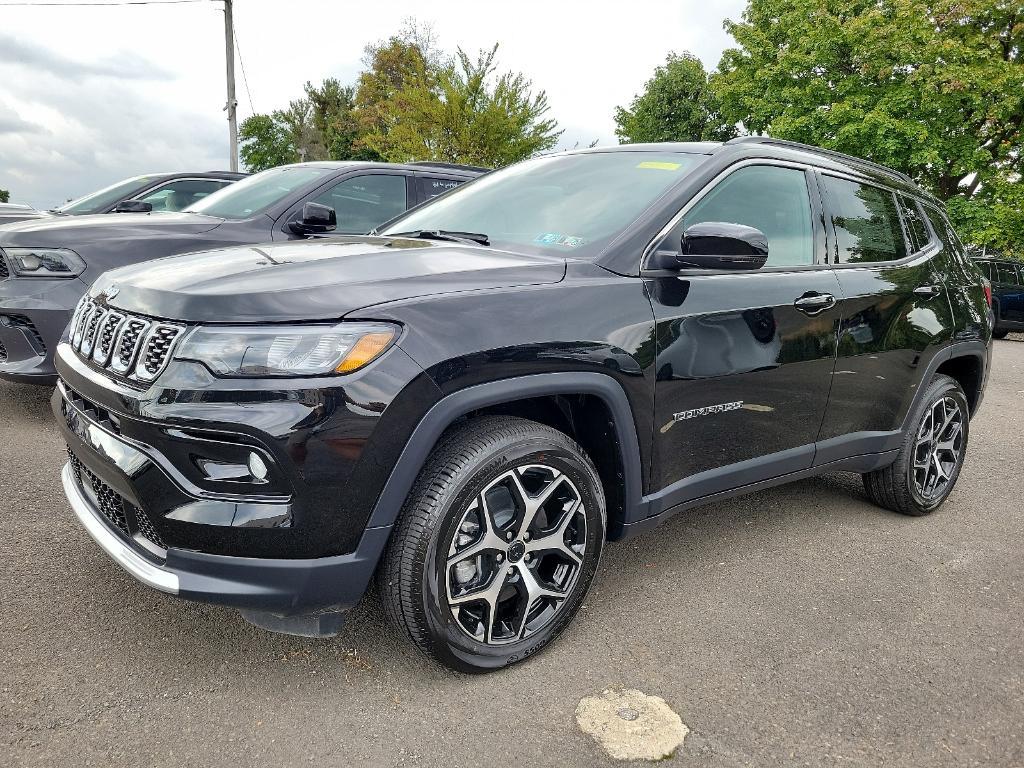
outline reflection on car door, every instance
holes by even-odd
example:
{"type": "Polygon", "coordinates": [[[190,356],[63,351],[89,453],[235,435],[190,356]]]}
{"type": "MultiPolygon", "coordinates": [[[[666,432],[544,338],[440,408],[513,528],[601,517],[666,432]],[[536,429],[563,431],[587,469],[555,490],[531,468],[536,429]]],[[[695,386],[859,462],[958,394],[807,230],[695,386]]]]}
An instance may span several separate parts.
{"type": "Polygon", "coordinates": [[[755,227],[768,235],[769,255],[767,265],[759,271],[706,273],[686,271],[645,277],[656,315],[655,441],[651,485],[656,491],[652,513],[703,496],[810,467],[814,457],[814,445],[826,406],[835,358],[841,299],[835,272],[823,264],[825,242],[819,199],[810,172],[798,166],[751,164],[734,170],[688,208],[657,248],[678,250],[684,229],[699,222],[722,221],[755,227]]]}
{"type": "Polygon", "coordinates": [[[822,172],[819,176],[828,217],[829,253],[845,297],[836,368],[828,408],[819,438],[817,464],[857,453],[872,453],[898,448],[902,423],[919,385],[923,370],[952,336],[953,318],[944,278],[950,270],[948,250],[925,227],[919,205],[872,181],[822,172]]]}

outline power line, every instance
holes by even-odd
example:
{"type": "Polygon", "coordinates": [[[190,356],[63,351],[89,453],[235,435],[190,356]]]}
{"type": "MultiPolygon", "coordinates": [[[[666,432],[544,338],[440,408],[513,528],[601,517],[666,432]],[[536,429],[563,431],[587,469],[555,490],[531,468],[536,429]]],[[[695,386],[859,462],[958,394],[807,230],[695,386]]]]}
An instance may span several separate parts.
{"type": "Polygon", "coordinates": [[[211,2],[215,0],[112,0],[108,2],[86,2],[73,0],[68,2],[29,1],[7,2],[0,3],[0,7],[101,7],[157,5],[169,5],[211,2]]]}
{"type": "Polygon", "coordinates": [[[239,41],[238,40],[237,31],[233,28],[232,30],[237,51],[240,67],[242,73],[243,83],[245,87],[250,105],[250,109],[253,115],[256,115],[250,89],[248,84],[247,77],[239,41]]]}

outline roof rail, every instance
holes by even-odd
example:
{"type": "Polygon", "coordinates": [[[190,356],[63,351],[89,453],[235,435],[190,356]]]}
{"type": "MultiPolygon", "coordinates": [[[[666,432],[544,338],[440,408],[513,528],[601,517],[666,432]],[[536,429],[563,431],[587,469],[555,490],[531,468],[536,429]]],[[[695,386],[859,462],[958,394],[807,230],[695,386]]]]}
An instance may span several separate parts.
{"type": "Polygon", "coordinates": [[[409,165],[440,168],[452,170],[461,170],[477,172],[487,172],[493,169],[485,167],[463,164],[441,162],[429,161],[415,161],[407,164],[409,165]]]}
{"type": "Polygon", "coordinates": [[[809,152],[848,161],[852,161],[867,167],[896,177],[916,187],[916,183],[909,175],[875,162],[836,151],[802,143],[765,136],[756,136],[752,135],[733,138],[725,143],[726,145],[743,144],[765,144],[809,152]]]}

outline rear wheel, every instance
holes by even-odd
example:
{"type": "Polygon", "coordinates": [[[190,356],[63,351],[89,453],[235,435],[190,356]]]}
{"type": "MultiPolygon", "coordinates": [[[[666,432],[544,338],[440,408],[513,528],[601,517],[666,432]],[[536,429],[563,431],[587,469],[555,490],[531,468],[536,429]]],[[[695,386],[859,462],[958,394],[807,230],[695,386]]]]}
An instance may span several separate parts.
{"type": "Polygon", "coordinates": [[[444,437],[410,493],[378,572],[378,585],[390,617],[423,650],[447,666],[466,672],[483,672],[521,661],[546,646],[569,624],[578,609],[595,573],[605,536],[605,502],[598,474],[583,450],[565,434],[544,425],[513,417],[486,417],[467,422],[444,437]]]}
{"type": "Polygon", "coordinates": [[[894,463],[882,469],[863,475],[864,486],[870,499],[879,506],[909,515],[925,515],[937,509],[953,490],[962,467],[969,436],[969,409],[964,392],[957,381],[945,375],[936,375],[913,415],[910,428],[894,463]]]}

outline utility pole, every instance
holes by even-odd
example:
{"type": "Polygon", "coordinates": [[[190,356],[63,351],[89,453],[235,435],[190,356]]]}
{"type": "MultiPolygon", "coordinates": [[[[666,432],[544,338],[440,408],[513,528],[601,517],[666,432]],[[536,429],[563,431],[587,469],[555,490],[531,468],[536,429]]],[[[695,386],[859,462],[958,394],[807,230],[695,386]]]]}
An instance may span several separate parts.
{"type": "Polygon", "coordinates": [[[233,0],[224,0],[226,65],[227,97],[226,110],[228,114],[230,153],[230,171],[238,171],[237,104],[235,93],[233,11],[233,0]]]}

